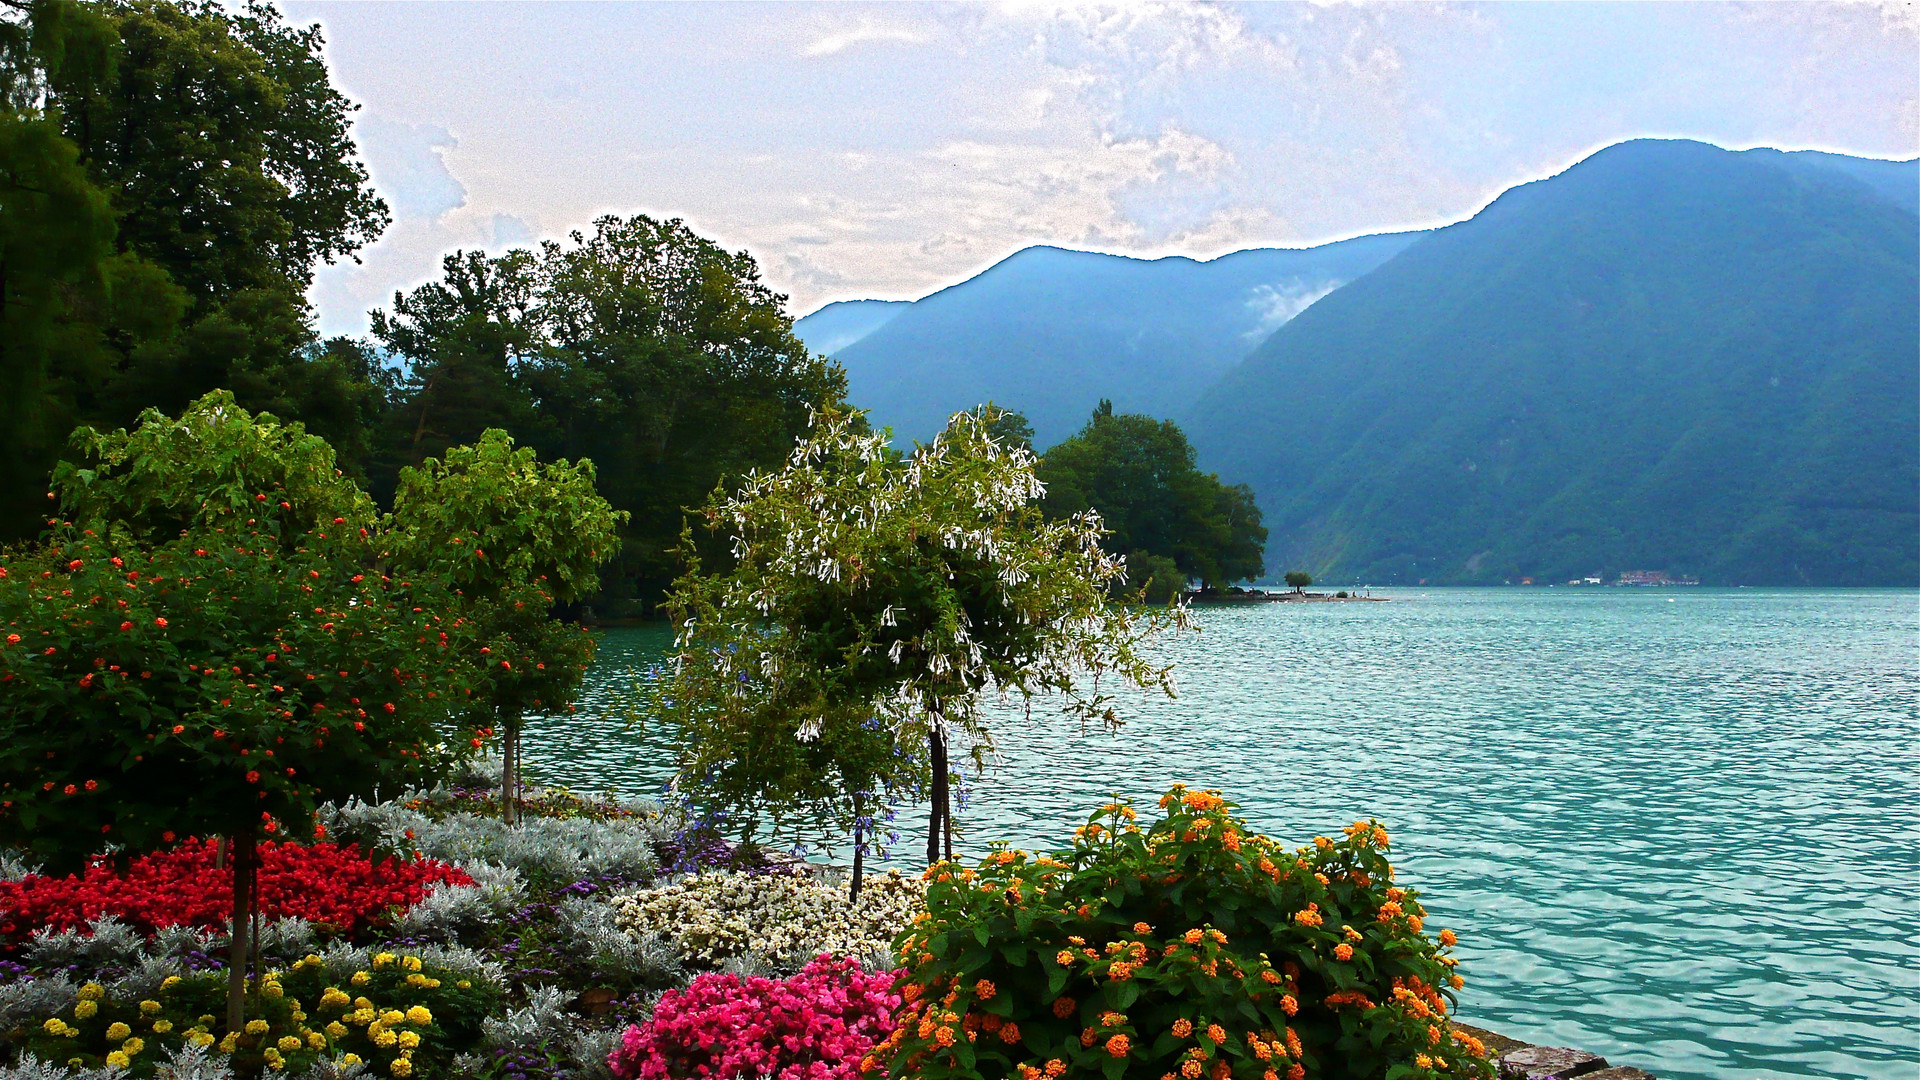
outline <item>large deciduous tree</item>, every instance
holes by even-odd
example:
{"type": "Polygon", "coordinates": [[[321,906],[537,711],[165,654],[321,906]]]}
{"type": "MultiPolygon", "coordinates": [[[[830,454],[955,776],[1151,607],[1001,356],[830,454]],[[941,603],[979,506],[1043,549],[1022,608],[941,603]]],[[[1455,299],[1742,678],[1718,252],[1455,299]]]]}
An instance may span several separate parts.
{"type": "Polygon", "coordinates": [[[734,494],[717,493],[704,509],[707,523],[729,547],[730,566],[708,573],[694,560],[668,600],[677,629],[678,673],[670,695],[685,726],[683,775],[703,782],[714,775],[748,777],[837,806],[843,821],[861,816],[861,793],[876,784],[911,783],[923,772],[932,785],[926,856],[933,862],[951,849],[950,778],[954,751],[970,752],[978,765],[993,745],[981,706],[992,695],[1053,696],[1070,715],[1114,726],[1120,721],[1109,690],[1115,680],[1172,692],[1170,670],[1142,653],[1143,637],[1161,626],[1185,621],[1181,608],[1153,613],[1109,603],[1109,588],[1123,573],[1122,562],[1101,549],[1101,517],[1090,512],[1051,522],[1042,516],[1032,454],[990,436],[991,415],[959,413],[936,439],[902,458],[886,448],[886,435],[868,433],[855,412],[822,409],[783,469],[750,477],[734,494]],[[840,774],[831,785],[805,779],[808,765],[840,774]]]}
{"type": "Polygon", "coordinates": [[[0,0],[0,277],[0,366],[21,421],[0,426],[0,541],[25,538],[35,515],[17,512],[33,498],[74,424],[123,425],[149,406],[173,412],[214,387],[234,390],[241,405],[315,417],[355,456],[346,467],[363,469],[365,436],[334,425],[342,401],[368,398],[370,382],[362,368],[331,362],[334,351],[315,343],[303,295],[319,262],[344,258],[379,234],[388,219],[348,136],[352,105],[329,83],[318,27],[288,27],[271,6],[132,0],[0,0]]]}
{"type": "Polygon", "coordinates": [[[785,299],[762,283],[751,256],[726,251],[675,220],[600,218],[592,232],[491,258],[477,251],[447,255],[442,279],[396,297],[391,310],[373,314],[373,336],[411,366],[393,436],[399,458],[410,463],[477,436],[486,427],[504,427],[548,457],[593,458],[602,490],[616,507],[631,512],[618,559],[609,569],[610,589],[623,597],[655,596],[673,579],[685,508],[699,504],[716,485],[777,464],[804,428],[809,409],[841,400],[846,384],[839,367],[806,352],[782,307],[785,299]]]}
{"type": "Polygon", "coordinates": [[[1078,434],[1046,451],[1036,470],[1047,490],[1043,506],[1056,518],[1096,509],[1110,532],[1110,549],[1128,554],[1133,583],[1147,584],[1146,568],[1170,561],[1184,579],[1197,579],[1210,589],[1264,574],[1262,554],[1267,532],[1250,488],[1245,485],[1226,485],[1196,467],[1194,450],[1176,424],[1141,415],[1115,413],[1105,400],[1078,434]]]}

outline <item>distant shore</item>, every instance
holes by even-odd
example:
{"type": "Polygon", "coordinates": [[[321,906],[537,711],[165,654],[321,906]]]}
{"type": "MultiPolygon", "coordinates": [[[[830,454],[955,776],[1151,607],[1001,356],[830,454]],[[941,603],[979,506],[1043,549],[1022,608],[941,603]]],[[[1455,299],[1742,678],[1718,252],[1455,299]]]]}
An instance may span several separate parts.
{"type": "Polygon", "coordinates": [[[1295,591],[1272,591],[1260,589],[1235,589],[1222,592],[1190,592],[1185,595],[1188,603],[1213,604],[1257,603],[1311,603],[1386,602],[1391,598],[1341,591],[1334,593],[1295,591]]]}

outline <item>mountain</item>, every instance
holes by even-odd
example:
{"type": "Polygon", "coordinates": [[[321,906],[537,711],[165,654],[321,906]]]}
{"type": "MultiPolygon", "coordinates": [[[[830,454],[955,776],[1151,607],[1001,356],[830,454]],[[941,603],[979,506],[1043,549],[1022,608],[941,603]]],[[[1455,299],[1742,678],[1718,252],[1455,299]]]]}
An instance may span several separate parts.
{"type": "Polygon", "coordinates": [[[1914,211],[1920,167],[1829,155],[1732,152],[1693,142],[1641,140],[1606,148],[1555,177],[1511,189],[1471,219],[1430,233],[1282,326],[1181,416],[1206,468],[1253,486],[1272,534],[1266,563],[1336,581],[1418,582],[1560,581],[1590,572],[1647,569],[1696,574],[1707,583],[1913,586],[1920,581],[1920,227],[1914,211]]]}
{"type": "Polygon", "coordinates": [[[876,301],[830,305],[796,323],[796,333],[846,366],[851,401],[903,439],[929,440],[954,412],[991,400],[1026,414],[1036,430],[1035,444],[1042,449],[1075,433],[1103,397],[1119,410],[1167,417],[1180,412],[1274,329],[1335,287],[1373,269],[1411,243],[1416,233],[1362,237],[1314,248],[1246,250],[1204,262],[1182,257],[1147,260],[1045,247],[1026,248],[964,282],[907,305],[875,308],[876,301]],[[845,344],[828,344],[862,327],[866,332],[845,344]]]}
{"type": "Polygon", "coordinates": [[[795,322],[793,331],[811,351],[829,356],[867,335],[911,305],[908,301],[868,300],[832,302],[795,322]]]}

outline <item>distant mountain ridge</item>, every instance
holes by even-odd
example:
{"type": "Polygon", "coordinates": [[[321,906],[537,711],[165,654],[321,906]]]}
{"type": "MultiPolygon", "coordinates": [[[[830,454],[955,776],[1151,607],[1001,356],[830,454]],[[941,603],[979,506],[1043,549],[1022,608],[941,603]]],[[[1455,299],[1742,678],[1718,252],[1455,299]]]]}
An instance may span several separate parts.
{"type": "Polygon", "coordinates": [[[1028,415],[1042,449],[1074,433],[1102,398],[1111,399],[1118,410],[1166,417],[1182,411],[1276,327],[1343,282],[1359,277],[1398,253],[1419,234],[1387,234],[1303,249],[1251,249],[1203,262],[1181,257],[1148,260],[1044,247],[1026,248],[964,282],[909,304],[876,308],[877,300],[830,305],[796,322],[796,332],[810,347],[833,355],[848,371],[851,401],[905,440],[932,438],[951,413],[990,400],[1028,415]]]}
{"type": "Polygon", "coordinates": [[[1920,584],[1920,221],[1914,213],[1920,170],[1915,164],[1767,151],[1730,152],[1700,143],[1644,140],[1609,147],[1554,177],[1511,189],[1472,219],[1435,231],[1286,324],[1181,416],[1207,467],[1254,487],[1270,528],[1269,566],[1301,566],[1332,580],[1464,582],[1559,580],[1601,569],[1663,569],[1697,574],[1709,584],[1920,584]]]}

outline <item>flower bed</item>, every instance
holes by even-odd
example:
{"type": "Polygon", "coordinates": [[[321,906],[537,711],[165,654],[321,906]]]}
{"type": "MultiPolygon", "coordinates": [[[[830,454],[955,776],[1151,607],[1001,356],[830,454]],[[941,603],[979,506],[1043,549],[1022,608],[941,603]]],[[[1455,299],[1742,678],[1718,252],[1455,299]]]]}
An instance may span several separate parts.
{"type": "Polygon", "coordinates": [[[855,961],[821,956],[791,978],[780,980],[711,973],[697,977],[686,989],[663,995],[649,1024],[630,1027],[608,1063],[618,1080],[670,1080],[686,1077],[733,1080],[764,1077],[779,1080],[845,1080],[859,1075],[859,1063],[888,1031],[901,999],[894,989],[899,972],[866,972],[855,961]]]}
{"type": "Polygon", "coordinates": [[[893,873],[870,879],[857,902],[850,902],[843,891],[803,874],[758,874],[719,872],[702,874],[620,898],[613,905],[621,926],[632,934],[675,940],[679,952],[691,963],[710,965],[738,955],[780,959],[823,953],[873,958],[890,954],[893,940],[923,907],[925,887],[922,881],[893,873]]]}
{"type": "MultiPolygon", "coordinates": [[[[133,860],[124,876],[99,862],[80,875],[56,878],[31,875],[17,881],[0,881],[0,942],[18,941],[39,929],[65,930],[82,926],[104,915],[113,915],[146,932],[173,925],[224,927],[231,916],[232,869],[215,867],[216,841],[190,841],[170,850],[150,853],[133,860]]],[[[263,918],[295,917],[351,934],[384,917],[392,909],[416,905],[437,884],[471,885],[472,878],[454,866],[426,860],[368,859],[354,846],[265,842],[258,846],[260,903],[263,918]]]]}

